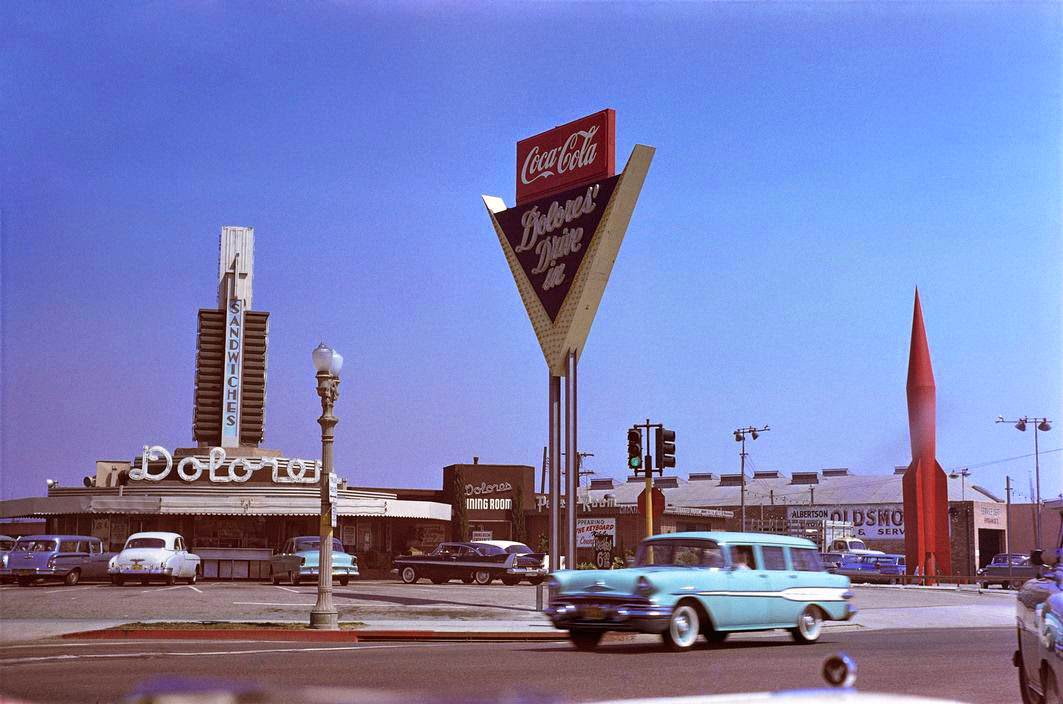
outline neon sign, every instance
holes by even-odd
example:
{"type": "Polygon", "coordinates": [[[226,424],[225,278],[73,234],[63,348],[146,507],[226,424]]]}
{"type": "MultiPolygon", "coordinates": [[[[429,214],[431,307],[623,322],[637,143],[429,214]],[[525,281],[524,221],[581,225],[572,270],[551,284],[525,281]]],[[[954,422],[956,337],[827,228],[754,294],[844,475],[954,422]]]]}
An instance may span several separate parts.
{"type": "MultiPolygon", "coordinates": [[[[321,462],[292,458],[267,458],[257,459],[242,457],[232,458],[226,465],[226,450],[221,447],[215,447],[210,450],[206,463],[197,457],[185,457],[176,464],[176,477],[189,483],[198,480],[206,473],[207,480],[216,483],[245,483],[257,472],[267,468],[271,470],[273,483],[292,484],[317,484],[320,478],[321,462]]],[[[133,480],[160,481],[168,478],[174,470],[174,462],[172,454],[162,446],[144,446],[140,465],[131,467],[129,477],[133,480]],[[153,470],[149,466],[149,462],[164,461],[165,467],[153,470]]]]}

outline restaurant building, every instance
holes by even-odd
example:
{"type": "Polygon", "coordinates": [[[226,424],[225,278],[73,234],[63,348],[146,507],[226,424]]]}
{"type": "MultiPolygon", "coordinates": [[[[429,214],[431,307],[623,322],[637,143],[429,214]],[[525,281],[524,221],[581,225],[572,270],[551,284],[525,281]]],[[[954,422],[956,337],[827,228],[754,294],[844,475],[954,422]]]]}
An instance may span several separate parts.
{"type": "MultiPolygon", "coordinates": [[[[272,552],[292,536],[319,534],[321,460],[285,457],[282,451],[264,448],[269,313],[252,309],[254,234],[252,228],[226,227],[221,232],[216,307],[199,310],[192,426],[193,447],[172,450],[149,444],[129,460],[97,460],[95,472],[84,477],[83,487],[49,486],[47,496],[0,501],[0,519],[45,519],[44,531],[98,536],[114,550],[119,550],[130,533],[153,530],[178,532],[203,560],[204,578],[265,578],[272,552]]],[[[350,552],[357,554],[364,573],[390,569],[390,556],[412,544],[432,547],[446,536],[451,520],[450,506],[440,501],[398,497],[395,492],[350,489],[342,479],[338,487],[336,535],[350,552]]]]}

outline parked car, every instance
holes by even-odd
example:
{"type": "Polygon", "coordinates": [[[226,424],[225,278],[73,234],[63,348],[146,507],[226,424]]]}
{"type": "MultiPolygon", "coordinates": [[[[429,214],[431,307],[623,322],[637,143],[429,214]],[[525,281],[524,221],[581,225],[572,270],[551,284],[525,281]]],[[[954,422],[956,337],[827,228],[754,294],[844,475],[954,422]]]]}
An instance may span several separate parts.
{"type": "Polygon", "coordinates": [[[865,577],[870,581],[893,584],[902,582],[906,571],[905,555],[895,554],[889,554],[882,556],[868,556],[864,558],[871,561],[873,565],[873,573],[865,577]]]}
{"type": "Polygon", "coordinates": [[[654,536],[641,541],[633,568],[614,570],[583,570],[555,572],[549,578],[549,604],[545,611],[556,628],[568,630],[571,641],[579,649],[594,649],[606,631],[629,631],[660,634],[666,646],[673,650],[689,650],[701,634],[711,642],[722,642],[731,632],[786,629],[797,643],[812,643],[821,636],[823,620],[849,620],[855,613],[848,577],[823,572],[815,544],[805,539],[769,534],[717,532],[688,532],[654,536]]]}
{"type": "Polygon", "coordinates": [[[828,571],[832,571],[838,567],[842,558],[842,553],[838,552],[829,552],[825,553],[820,553],[819,557],[824,569],[828,571]]]}
{"type": "Polygon", "coordinates": [[[7,557],[7,570],[20,586],[28,586],[37,580],[61,580],[70,587],[84,579],[106,579],[108,561],[113,554],[104,552],[102,542],[99,538],[75,535],[34,535],[18,538],[7,557]]]}
{"type": "MultiPolygon", "coordinates": [[[[304,536],[289,539],[280,551],[271,558],[270,579],[274,585],[278,585],[285,577],[292,585],[298,585],[303,580],[318,580],[321,541],[319,536],[304,536]]],[[[334,537],[332,547],[332,568],[333,578],[338,580],[342,586],[347,586],[351,578],[360,576],[356,557],[346,553],[340,541],[334,537]]]]}
{"type": "Polygon", "coordinates": [[[1038,575],[1038,567],[1030,562],[1030,555],[1011,553],[996,554],[989,563],[977,571],[979,587],[987,588],[992,584],[997,584],[1004,589],[1012,587],[1017,587],[1026,581],[1038,575]]]}
{"type": "Polygon", "coordinates": [[[542,565],[542,555],[532,556],[510,553],[493,545],[468,542],[450,542],[441,544],[429,555],[395,557],[394,564],[403,583],[414,583],[424,576],[437,585],[457,578],[467,584],[474,582],[480,585],[486,585],[502,577],[519,580],[528,577],[544,577],[546,572],[542,565]]]}
{"type": "Polygon", "coordinates": [[[835,574],[846,576],[854,583],[874,582],[877,572],[874,561],[876,556],[863,553],[859,554],[843,553],[839,564],[831,571],[835,574]]]}
{"type": "Polygon", "coordinates": [[[1029,557],[1029,564],[1040,572],[1022,585],[1016,597],[1017,627],[1017,649],[1013,656],[1013,663],[1018,669],[1020,692],[1023,704],[1058,704],[1063,701],[1063,602],[1063,525],[1061,525],[1054,563],[1045,565],[1040,549],[1033,551],[1029,557]]]}
{"type": "MultiPolygon", "coordinates": [[[[472,542],[479,545],[487,545],[501,549],[505,552],[538,559],[542,569],[542,574],[528,573],[521,575],[503,575],[501,579],[502,583],[508,585],[517,585],[523,578],[533,585],[538,585],[544,580],[548,569],[549,555],[542,553],[537,553],[530,547],[520,542],[500,540],[480,540],[472,542]]],[[[522,566],[527,566],[531,563],[522,563],[522,566]]]]}
{"type": "Polygon", "coordinates": [[[8,568],[8,555],[14,545],[16,538],[4,535],[0,535],[0,583],[10,583],[14,578],[8,568]]]}
{"type": "Polygon", "coordinates": [[[166,532],[141,532],[129,536],[122,551],[111,559],[108,568],[112,583],[120,587],[128,580],[138,580],[144,585],[153,580],[159,580],[172,585],[179,579],[187,580],[188,585],[195,584],[201,572],[201,562],[198,556],[189,552],[182,536],[176,533],[166,532]]]}

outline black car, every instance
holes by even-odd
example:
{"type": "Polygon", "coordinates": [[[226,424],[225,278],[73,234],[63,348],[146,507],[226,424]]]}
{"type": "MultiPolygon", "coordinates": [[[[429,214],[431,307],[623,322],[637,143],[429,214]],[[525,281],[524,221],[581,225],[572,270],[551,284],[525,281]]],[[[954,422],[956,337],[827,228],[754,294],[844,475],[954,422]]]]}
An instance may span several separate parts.
{"type": "Polygon", "coordinates": [[[1012,553],[1002,553],[994,556],[990,563],[977,571],[979,585],[983,588],[987,588],[992,584],[999,584],[1001,588],[1018,587],[1028,580],[1037,577],[1039,573],[1038,566],[1031,563],[1028,555],[1012,553]]]}
{"type": "Polygon", "coordinates": [[[495,546],[469,542],[448,542],[439,544],[431,554],[395,557],[394,563],[401,581],[408,584],[416,583],[420,578],[427,578],[435,584],[441,584],[456,578],[465,583],[488,584],[495,579],[504,579],[508,582],[514,579],[544,577],[547,571],[542,566],[543,554],[513,554],[495,546]]]}

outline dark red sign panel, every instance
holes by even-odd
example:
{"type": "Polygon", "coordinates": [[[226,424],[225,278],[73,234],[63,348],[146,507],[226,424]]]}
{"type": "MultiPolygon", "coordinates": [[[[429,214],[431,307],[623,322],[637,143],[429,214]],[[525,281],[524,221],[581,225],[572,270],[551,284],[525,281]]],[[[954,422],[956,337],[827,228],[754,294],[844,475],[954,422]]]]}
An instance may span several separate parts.
{"type": "Polygon", "coordinates": [[[516,203],[519,205],[531,200],[560,192],[576,185],[610,177],[615,174],[615,110],[607,109],[517,142],[516,179],[516,203]]]}
{"type": "Polygon", "coordinates": [[[618,175],[577,187],[567,191],[519,205],[496,214],[496,219],[551,320],[555,319],[575,278],[587,249],[618,182],[618,175]]]}

